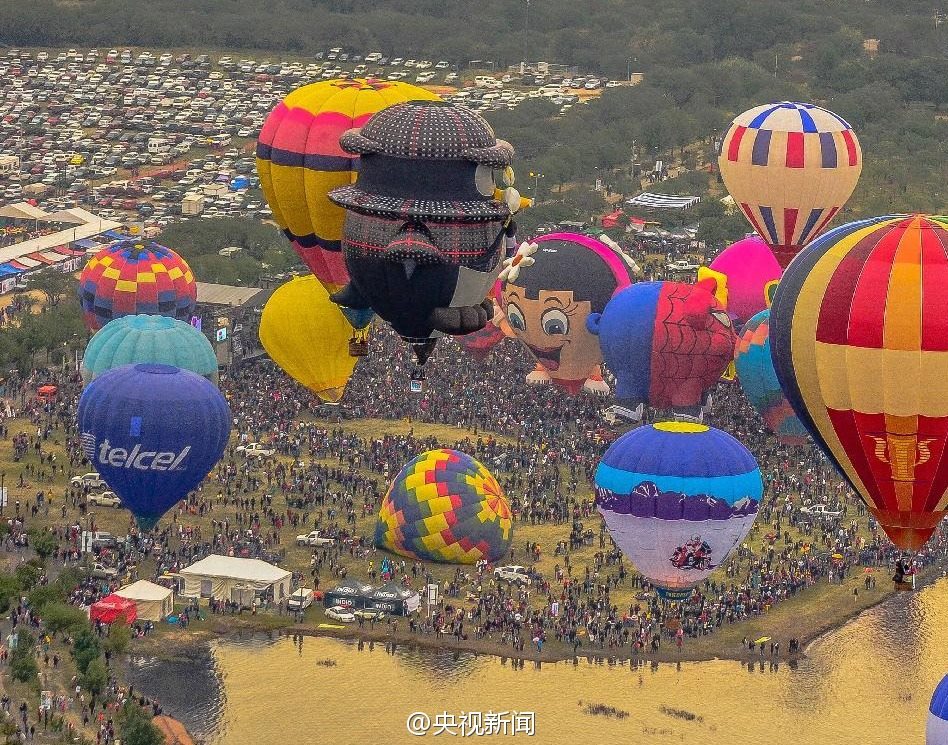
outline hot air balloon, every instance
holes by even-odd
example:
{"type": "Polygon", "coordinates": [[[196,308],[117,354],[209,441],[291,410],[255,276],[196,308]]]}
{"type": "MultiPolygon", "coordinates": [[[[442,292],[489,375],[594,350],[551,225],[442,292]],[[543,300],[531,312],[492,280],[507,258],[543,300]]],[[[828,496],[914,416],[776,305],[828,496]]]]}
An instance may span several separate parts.
{"type": "Polygon", "coordinates": [[[716,383],[732,360],[736,340],[730,319],[721,303],[716,299],[717,283],[713,278],[706,278],[694,285],[670,281],[637,283],[617,293],[609,302],[602,314],[592,313],[587,322],[590,332],[599,336],[603,358],[617,380],[616,395],[625,417],[635,421],[641,419],[645,403],[656,409],[673,409],[678,416],[700,419],[708,404],[708,392],[716,383]]]}
{"type": "Polygon", "coordinates": [[[586,321],[592,313],[601,314],[615,293],[631,284],[632,268],[619,253],[603,242],[584,235],[563,232],[546,234],[522,243],[515,256],[505,261],[501,274],[501,307],[513,332],[541,367],[546,379],[573,394],[590,385],[599,392],[607,393],[609,389],[601,380],[602,355],[598,337],[587,329],[586,321]]]}
{"type": "Polygon", "coordinates": [[[782,268],[786,267],[800,249],[822,232],[852,194],[861,172],[862,156],[858,140],[850,125],[831,111],[806,103],[782,102],[755,107],[734,118],[724,136],[719,161],[720,172],[726,187],[756,232],[769,244],[782,268]]]}
{"type": "Polygon", "coordinates": [[[294,278],[276,290],[265,305],[260,321],[259,336],[263,347],[274,361],[289,375],[325,401],[338,402],[354,369],[356,358],[349,354],[349,343],[355,332],[338,307],[330,300],[328,292],[313,275],[294,278]]]}
{"type": "Polygon", "coordinates": [[[698,279],[703,279],[708,269],[726,277],[727,296],[726,309],[737,327],[741,326],[753,316],[768,307],[765,289],[769,283],[780,279],[782,270],[773,253],[764,241],[757,236],[750,236],[728,246],[712,261],[707,269],[700,267],[698,273],[698,279]]]}
{"type": "Polygon", "coordinates": [[[96,333],[89,342],[84,353],[81,370],[83,380],[87,383],[103,373],[121,365],[150,362],[171,365],[199,374],[216,383],[218,375],[218,362],[211,344],[203,334],[191,325],[165,316],[136,315],[122,317],[111,321],[96,333]]]}
{"type": "Polygon", "coordinates": [[[914,551],[929,539],[948,508],[948,463],[945,447],[948,430],[948,324],[943,302],[948,295],[948,218],[898,215],[872,218],[840,226],[810,244],[787,269],[778,287],[771,313],[772,359],[783,391],[801,421],[865,501],[874,516],[896,546],[914,551]]]}
{"type": "Polygon", "coordinates": [[[423,453],[404,466],[395,478],[383,500],[375,531],[375,546],[423,561],[472,564],[482,559],[493,562],[505,556],[512,541],[512,522],[510,506],[495,478],[481,463],[464,453],[447,449],[439,449],[423,453]]]}
{"type": "Polygon", "coordinates": [[[603,456],[595,475],[597,506],[614,541],[636,568],[669,599],[684,599],[690,595],[690,589],[708,577],[746,536],[756,517],[763,490],[761,474],[753,455],[730,434],[701,424],[682,422],[665,422],[635,428],[614,442],[603,456]]]}
{"type": "Polygon", "coordinates": [[[146,314],[167,316],[181,320],[189,320],[196,301],[196,284],[190,268],[183,258],[172,250],[153,242],[122,241],[95,254],[82,270],[79,280],[79,296],[87,329],[97,330],[113,319],[128,315],[146,314]]]}
{"type": "Polygon", "coordinates": [[[941,680],[934,693],[929,708],[929,714],[926,729],[926,745],[948,745],[948,674],[941,680]]]}
{"type": "Polygon", "coordinates": [[[147,530],[153,528],[164,513],[199,485],[223,455],[231,428],[231,415],[227,402],[215,385],[197,374],[168,365],[142,363],[114,368],[93,380],[81,394],[78,409],[78,425],[84,453],[103,479],[133,513],[140,528],[147,530]]]}
{"type": "Polygon", "coordinates": [[[332,80],[313,83],[296,89],[274,108],[263,124],[257,143],[257,166],[261,188],[277,222],[291,241],[296,252],[309,268],[330,291],[336,291],[349,280],[341,250],[344,210],[330,202],[327,195],[331,189],[355,183],[359,156],[340,149],[339,138],[348,129],[361,126],[376,112],[393,104],[409,100],[438,100],[438,96],[424,89],[407,83],[358,78],[350,80],[332,80]]]}
{"type": "Polygon", "coordinates": [[[377,113],[361,128],[348,131],[339,141],[344,151],[361,156],[357,183],[330,191],[330,199],[347,210],[342,244],[351,282],[332,297],[342,308],[373,310],[413,347],[418,362],[424,364],[441,334],[462,335],[481,329],[494,312],[487,298],[498,272],[513,226],[511,215],[523,202],[513,188],[499,193],[495,182],[500,176],[510,182],[513,147],[496,137],[487,122],[474,112],[439,101],[399,103],[377,113]]]}
{"type": "Polygon", "coordinates": [[[735,351],[735,365],[738,379],[749,402],[761,416],[769,429],[775,433],[779,442],[786,445],[803,445],[808,442],[807,431],[796,415],[785,397],[778,381],[771,356],[770,328],[770,309],[765,309],[751,318],[744,327],[739,337],[735,351]]]}

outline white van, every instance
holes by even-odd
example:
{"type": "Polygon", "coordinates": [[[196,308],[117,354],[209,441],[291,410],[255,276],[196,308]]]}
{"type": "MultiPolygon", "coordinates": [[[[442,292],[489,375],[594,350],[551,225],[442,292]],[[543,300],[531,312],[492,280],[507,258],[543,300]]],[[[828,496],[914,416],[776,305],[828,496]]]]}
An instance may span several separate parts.
{"type": "Polygon", "coordinates": [[[312,603],[314,598],[314,590],[307,588],[299,588],[287,599],[287,606],[288,610],[293,612],[302,611],[309,607],[312,603]]]}
{"type": "Polygon", "coordinates": [[[502,87],[502,83],[495,78],[490,76],[475,76],[475,84],[477,87],[498,88],[502,87]]]}

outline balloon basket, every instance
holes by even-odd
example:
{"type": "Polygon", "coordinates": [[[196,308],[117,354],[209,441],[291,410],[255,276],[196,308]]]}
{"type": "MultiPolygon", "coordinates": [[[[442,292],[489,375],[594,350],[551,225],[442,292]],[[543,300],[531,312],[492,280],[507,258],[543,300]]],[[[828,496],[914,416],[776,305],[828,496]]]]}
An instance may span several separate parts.
{"type": "Polygon", "coordinates": [[[418,394],[424,393],[426,377],[423,368],[416,368],[412,371],[409,383],[409,389],[411,393],[418,394]]]}
{"type": "Polygon", "coordinates": [[[348,341],[349,355],[353,357],[363,357],[368,355],[368,344],[367,340],[356,339],[354,338],[348,341]]]}

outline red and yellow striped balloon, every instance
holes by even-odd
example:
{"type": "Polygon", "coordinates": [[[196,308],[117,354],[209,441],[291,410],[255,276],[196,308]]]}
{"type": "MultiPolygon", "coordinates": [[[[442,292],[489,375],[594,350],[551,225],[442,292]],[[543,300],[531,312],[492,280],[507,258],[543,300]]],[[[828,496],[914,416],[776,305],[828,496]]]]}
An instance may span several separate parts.
{"type": "Polygon", "coordinates": [[[948,509],[948,317],[943,306],[948,293],[948,218],[904,215],[879,217],[843,225],[811,243],[791,264],[778,287],[771,313],[772,356],[780,383],[796,413],[862,497],[893,542],[904,549],[918,549],[930,538],[948,509]]]}
{"type": "Polygon", "coordinates": [[[256,162],[262,190],[276,221],[293,244],[297,253],[328,290],[334,291],[346,283],[348,276],[340,248],[345,211],[327,199],[328,192],[335,188],[352,184],[356,179],[358,157],[345,152],[339,147],[339,137],[348,129],[362,126],[374,113],[393,104],[410,100],[438,100],[436,94],[411,84],[370,79],[345,79],[319,82],[304,86],[290,93],[268,116],[257,139],[256,162]]]}
{"type": "Polygon", "coordinates": [[[850,197],[861,173],[862,155],[858,139],[848,123],[832,112],[812,104],[781,102],[752,108],[736,117],[725,134],[719,159],[720,173],[727,189],[757,233],[769,244],[782,267],[786,267],[799,250],[821,233],[850,197]]]}

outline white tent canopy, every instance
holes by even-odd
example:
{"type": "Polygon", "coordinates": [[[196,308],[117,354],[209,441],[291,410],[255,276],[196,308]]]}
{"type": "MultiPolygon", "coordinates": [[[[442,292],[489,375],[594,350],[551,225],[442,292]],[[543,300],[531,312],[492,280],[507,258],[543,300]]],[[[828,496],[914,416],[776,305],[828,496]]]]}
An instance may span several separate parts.
{"type": "Polygon", "coordinates": [[[691,207],[700,202],[700,198],[693,196],[665,195],[667,194],[645,192],[637,196],[626,200],[628,204],[643,207],[669,209],[686,209],[691,207]]]}
{"type": "Polygon", "coordinates": [[[204,597],[244,604],[244,592],[251,591],[258,595],[265,594],[272,589],[273,600],[279,601],[289,596],[291,591],[291,573],[281,568],[258,559],[247,559],[213,554],[178,572],[185,579],[184,595],[191,597],[204,597]]]}
{"type": "Polygon", "coordinates": [[[137,611],[137,617],[144,620],[161,621],[173,612],[173,593],[171,589],[156,584],[146,580],[141,580],[118,590],[115,594],[135,602],[137,611]]]}

